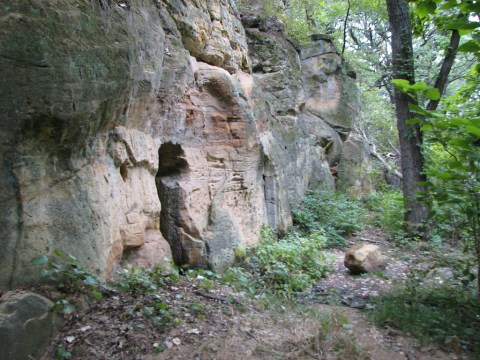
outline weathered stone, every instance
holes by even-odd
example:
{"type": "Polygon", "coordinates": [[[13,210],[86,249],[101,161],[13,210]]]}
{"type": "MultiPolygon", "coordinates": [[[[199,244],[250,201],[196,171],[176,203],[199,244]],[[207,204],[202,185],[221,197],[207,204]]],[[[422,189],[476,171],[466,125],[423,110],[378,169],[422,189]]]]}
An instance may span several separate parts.
{"type": "Polygon", "coordinates": [[[282,24],[274,19],[246,22],[256,28],[248,28],[246,36],[233,0],[186,1],[182,0],[152,1],[130,0],[128,10],[110,1],[86,3],[63,0],[9,0],[0,6],[0,88],[4,95],[0,99],[0,183],[0,225],[5,235],[0,240],[0,289],[35,281],[38,272],[29,261],[47,246],[75,255],[82,266],[107,276],[121,259],[145,266],[161,263],[169,244],[176,263],[223,269],[233,261],[233,245],[256,244],[262,223],[267,223],[284,232],[291,223],[291,209],[298,205],[310,184],[335,185],[330,170],[341,157],[343,141],[347,138],[359,107],[352,80],[345,75],[340,55],[330,39],[316,37],[313,46],[300,52],[281,35],[282,24]]]}
{"type": "Polygon", "coordinates": [[[378,246],[369,244],[360,244],[353,247],[347,250],[345,255],[344,264],[353,274],[358,274],[371,272],[383,269],[386,266],[387,262],[386,258],[383,256],[378,246]]]}
{"type": "Polygon", "coordinates": [[[339,190],[356,196],[366,194],[371,190],[371,179],[370,181],[371,166],[370,151],[369,146],[359,135],[351,134],[348,139],[344,142],[340,160],[337,168],[339,180],[338,185],[339,190]]]}
{"type": "Polygon", "coordinates": [[[33,293],[12,291],[4,294],[0,299],[0,352],[2,359],[9,360],[22,360],[34,358],[42,352],[59,325],[59,319],[54,316],[53,310],[53,303],[49,300],[39,295],[33,293]]]}
{"type": "Polygon", "coordinates": [[[168,269],[171,266],[170,261],[172,257],[170,246],[158,230],[149,229],[144,233],[144,243],[140,246],[128,250],[123,253],[123,259],[124,263],[131,264],[138,267],[149,268],[157,266],[161,266],[168,269]]]}

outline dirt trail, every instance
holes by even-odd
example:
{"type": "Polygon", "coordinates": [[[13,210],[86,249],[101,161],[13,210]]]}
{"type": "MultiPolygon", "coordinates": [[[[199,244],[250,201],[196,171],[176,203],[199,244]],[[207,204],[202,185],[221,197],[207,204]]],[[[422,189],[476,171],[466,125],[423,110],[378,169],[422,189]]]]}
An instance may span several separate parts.
{"type": "Polygon", "coordinates": [[[381,234],[370,231],[357,235],[355,242],[367,241],[377,243],[390,260],[388,267],[380,274],[372,274],[365,276],[352,276],[343,266],[343,251],[332,251],[335,260],[335,270],[311,290],[299,296],[297,304],[273,303],[246,300],[227,287],[216,284],[207,287],[201,278],[187,279],[163,287],[154,295],[141,295],[134,296],[114,291],[100,302],[85,308],[85,312],[69,317],[64,328],[52,343],[44,359],[54,359],[59,344],[72,354],[71,359],[124,359],[147,360],[180,359],[204,360],[255,359],[323,359],[421,360],[466,359],[465,355],[445,352],[437,346],[420,347],[413,339],[401,335],[393,329],[380,329],[370,323],[360,309],[366,306],[371,299],[384,293],[397,281],[404,281],[410,268],[415,262],[415,254],[399,256],[398,251],[383,240],[381,234]],[[159,304],[165,304],[170,318],[170,324],[154,323],[150,312],[159,304]]]}
{"type": "MultiPolygon", "coordinates": [[[[464,355],[446,352],[437,346],[421,346],[413,339],[403,335],[391,328],[380,329],[369,322],[361,311],[373,298],[380,296],[392,288],[393,284],[405,281],[410,268],[416,265],[417,255],[404,253],[399,256],[400,250],[387,243],[381,233],[373,229],[368,229],[351,240],[351,245],[363,242],[375,243],[380,246],[383,252],[389,259],[387,268],[380,273],[353,277],[343,265],[344,251],[330,251],[334,261],[334,271],[309,291],[298,296],[298,301],[304,307],[285,308],[283,314],[277,306],[272,306],[272,311],[249,309],[243,313],[232,312],[232,316],[227,316],[226,322],[228,329],[198,337],[190,343],[183,346],[172,347],[157,355],[150,355],[147,359],[153,360],[174,359],[259,359],[321,359],[422,360],[465,359],[464,355]]],[[[182,335],[177,332],[173,336],[182,335]]]]}

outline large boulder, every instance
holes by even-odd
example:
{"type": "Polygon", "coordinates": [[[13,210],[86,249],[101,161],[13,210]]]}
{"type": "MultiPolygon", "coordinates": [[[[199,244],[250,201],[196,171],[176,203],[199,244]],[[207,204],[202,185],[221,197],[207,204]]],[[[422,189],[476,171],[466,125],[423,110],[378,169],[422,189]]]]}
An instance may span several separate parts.
{"type": "Polygon", "coordinates": [[[353,274],[358,274],[371,272],[380,270],[384,268],[387,264],[387,260],[382,254],[378,246],[370,244],[361,244],[354,246],[347,250],[345,255],[344,264],[351,272],[353,274]]]}
{"type": "Polygon", "coordinates": [[[49,300],[44,297],[34,293],[28,292],[19,292],[14,291],[4,294],[0,299],[0,353],[3,360],[23,360],[36,358],[37,355],[42,353],[49,340],[54,334],[58,326],[59,319],[55,316],[52,310],[54,304],[49,300]]]}

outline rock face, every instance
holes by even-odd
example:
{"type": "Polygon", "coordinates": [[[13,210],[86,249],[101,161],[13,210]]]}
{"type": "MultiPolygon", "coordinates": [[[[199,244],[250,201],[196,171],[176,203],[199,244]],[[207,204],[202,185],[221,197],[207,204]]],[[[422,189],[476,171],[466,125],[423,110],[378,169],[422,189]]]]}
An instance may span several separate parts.
{"type": "Polygon", "coordinates": [[[367,143],[356,134],[350,134],[348,138],[343,144],[341,158],[337,168],[339,180],[337,188],[338,190],[357,195],[368,193],[371,188],[370,171],[371,171],[370,154],[370,150],[367,143]]]}
{"type": "Polygon", "coordinates": [[[3,295],[0,299],[0,351],[3,359],[14,360],[21,360],[33,358],[43,350],[58,325],[52,311],[53,303],[49,300],[37,294],[26,292],[10,292],[3,295]]]}
{"type": "Polygon", "coordinates": [[[386,258],[382,254],[378,246],[369,244],[360,244],[348,249],[345,255],[344,265],[354,274],[366,273],[383,269],[387,263],[386,258]]]}
{"type": "Polygon", "coordinates": [[[341,150],[360,108],[352,79],[347,76],[338,53],[330,39],[317,36],[309,49],[296,50],[273,25],[246,19],[243,26],[233,0],[183,1],[177,0],[155,1],[130,0],[129,7],[121,7],[116,1],[6,0],[0,6],[0,87],[3,95],[0,100],[0,148],[1,216],[0,289],[36,280],[36,270],[29,261],[47,247],[75,255],[83,265],[107,276],[122,258],[144,266],[159,264],[171,253],[176,263],[221,269],[233,262],[233,244],[255,244],[262,224],[267,223],[283,232],[291,223],[291,209],[298,204],[309,185],[335,186],[329,168],[344,160],[341,150]]]}

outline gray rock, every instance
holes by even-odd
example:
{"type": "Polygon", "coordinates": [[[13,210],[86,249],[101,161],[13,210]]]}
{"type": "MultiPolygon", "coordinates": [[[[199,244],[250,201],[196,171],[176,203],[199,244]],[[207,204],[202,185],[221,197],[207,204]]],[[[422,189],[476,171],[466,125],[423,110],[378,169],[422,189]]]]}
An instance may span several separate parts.
{"type": "Polygon", "coordinates": [[[380,270],[385,268],[387,264],[387,259],[382,254],[378,246],[370,244],[359,244],[348,249],[345,254],[344,265],[350,270],[352,274],[358,274],[371,272],[380,270]]]}
{"type": "Polygon", "coordinates": [[[59,319],[52,313],[53,303],[49,300],[39,295],[28,292],[16,292],[12,291],[5,294],[0,299],[0,353],[3,360],[23,360],[33,358],[42,353],[49,340],[54,334],[59,324],[59,319]]]}

